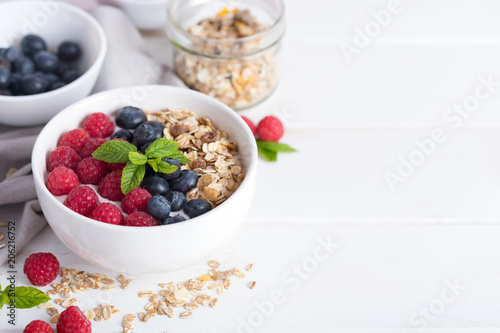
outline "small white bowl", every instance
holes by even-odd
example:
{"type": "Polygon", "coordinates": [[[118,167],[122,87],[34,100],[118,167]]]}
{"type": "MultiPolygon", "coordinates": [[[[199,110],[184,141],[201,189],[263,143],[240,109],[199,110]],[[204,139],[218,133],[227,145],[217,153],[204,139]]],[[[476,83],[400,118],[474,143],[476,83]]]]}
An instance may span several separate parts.
{"type": "Polygon", "coordinates": [[[22,37],[27,34],[38,34],[47,42],[49,50],[54,51],[63,40],[73,40],[78,42],[82,48],[82,56],[78,63],[79,71],[83,74],[77,80],[61,88],[52,91],[30,96],[0,96],[0,123],[16,126],[28,126],[44,124],[60,111],[69,105],[89,95],[98,77],[106,54],[107,44],[105,35],[100,25],[91,15],[75,6],[58,1],[11,1],[0,4],[0,47],[18,46],[22,37]]]}
{"type": "Polygon", "coordinates": [[[109,0],[112,4],[124,10],[131,19],[135,26],[142,30],[156,30],[161,29],[165,26],[167,18],[167,6],[168,0],[109,0]]]}
{"type": "Polygon", "coordinates": [[[249,209],[256,182],[257,150],[254,136],[239,115],[222,103],[204,94],[187,89],[165,86],[139,86],[112,90],[94,95],[72,105],[61,112],[48,123],[37,138],[32,155],[32,165],[36,191],[41,207],[48,222],[58,237],[65,245],[82,258],[96,265],[117,271],[133,274],[164,272],[192,265],[208,257],[219,247],[231,238],[242,224],[249,209]],[[132,227],[112,225],[93,220],[71,211],[47,190],[44,180],[47,174],[46,165],[46,155],[55,148],[61,135],[71,129],[78,128],[83,119],[89,114],[98,111],[112,115],[117,108],[128,105],[132,99],[137,107],[152,111],[160,110],[167,107],[187,109],[193,111],[199,116],[205,116],[211,119],[218,128],[227,132],[230,138],[238,144],[243,164],[246,169],[246,176],[241,185],[229,199],[206,214],[177,224],[152,227],[132,227]]]}

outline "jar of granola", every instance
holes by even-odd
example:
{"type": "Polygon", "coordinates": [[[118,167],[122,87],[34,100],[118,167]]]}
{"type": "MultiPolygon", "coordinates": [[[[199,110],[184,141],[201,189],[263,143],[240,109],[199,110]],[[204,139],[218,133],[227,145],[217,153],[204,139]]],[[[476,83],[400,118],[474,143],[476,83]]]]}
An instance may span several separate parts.
{"type": "Polygon", "coordinates": [[[253,106],[268,97],[274,90],[278,82],[278,57],[281,41],[285,28],[284,17],[284,5],[282,0],[247,0],[243,1],[215,0],[170,0],[168,8],[167,34],[174,47],[174,65],[177,74],[189,87],[216,98],[236,110],[240,110],[253,106]]]}

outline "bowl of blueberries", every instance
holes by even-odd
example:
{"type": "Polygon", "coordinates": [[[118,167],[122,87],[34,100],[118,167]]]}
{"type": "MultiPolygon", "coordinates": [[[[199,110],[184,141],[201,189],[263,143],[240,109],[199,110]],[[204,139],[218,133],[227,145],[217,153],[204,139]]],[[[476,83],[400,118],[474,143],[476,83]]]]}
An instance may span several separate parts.
{"type": "Polygon", "coordinates": [[[0,4],[0,77],[0,123],[15,126],[31,126],[44,124],[65,107],[89,95],[97,80],[106,54],[107,44],[105,35],[100,25],[91,15],[75,6],[56,1],[51,2],[31,1],[13,1],[0,4]]]}

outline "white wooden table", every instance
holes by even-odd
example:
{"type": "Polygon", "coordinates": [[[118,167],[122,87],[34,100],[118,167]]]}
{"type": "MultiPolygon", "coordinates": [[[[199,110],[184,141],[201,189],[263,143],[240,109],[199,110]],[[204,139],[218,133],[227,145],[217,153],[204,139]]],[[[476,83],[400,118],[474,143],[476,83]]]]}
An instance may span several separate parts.
{"type": "MultiPolygon", "coordinates": [[[[259,178],[253,205],[247,221],[233,240],[213,257],[229,267],[256,263],[248,279],[234,282],[215,309],[198,309],[190,320],[158,317],[136,325],[138,332],[186,333],[191,332],[384,332],[500,332],[500,83],[500,7],[495,0],[399,0],[311,1],[286,0],[288,29],[282,48],[282,81],[272,98],[244,114],[255,120],[273,112],[285,119],[287,131],[283,141],[299,149],[300,153],[280,155],[278,163],[259,162],[259,178]],[[353,51],[355,37],[360,42],[359,29],[369,28],[372,36],[347,59],[342,49],[353,51]],[[385,19],[384,27],[377,23],[372,12],[385,19]],[[390,19],[379,12],[388,8],[393,10],[390,19]],[[255,289],[249,290],[247,282],[257,281],[255,289]]],[[[117,306],[123,314],[140,312],[145,303],[137,298],[136,291],[146,289],[158,290],[157,282],[178,281],[206,273],[208,267],[203,264],[165,275],[134,277],[134,289],[104,294],[76,295],[81,305],[90,308],[104,301],[117,306]]],[[[116,275],[85,263],[62,244],[47,227],[31,244],[18,254],[17,284],[28,284],[20,265],[31,252],[48,251],[55,253],[63,266],[116,275]]],[[[16,328],[6,323],[5,310],[0,311],[0,332],[19,332],[32,319],[49,319],[43,309],[17,311],[16,328]]],[[[158,59],[165,60],[166,40],[159,34],[147,34],[148,46],[158,59]]],[[[93,323],[93,332],[119,332],[122,318],[120,314],[108,322],[93,323]]],[[[0,284],[6,285],[7,276],[2,274],[0,284]]]]}

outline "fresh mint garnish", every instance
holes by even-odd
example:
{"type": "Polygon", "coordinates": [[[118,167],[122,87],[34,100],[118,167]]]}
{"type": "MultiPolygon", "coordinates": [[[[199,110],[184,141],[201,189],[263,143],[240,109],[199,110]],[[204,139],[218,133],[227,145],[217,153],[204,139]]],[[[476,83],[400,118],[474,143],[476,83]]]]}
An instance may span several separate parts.
{"type": "Polygon", "coordinates": [[[293,148],[286,144],[276,142],[257,140],[256,140],[258,151],[260,156],[266,160],[272,162],[276,161],[278,152],[296,152],[297,150],[293,148]]]}
{"type": "Polygon", "coordinates": [[[178,167],[161,160],[165,158],[170,158],[178,160],[182,164],[186,164],[191,161],[182,153],[177,150],[179,146],[177,142],[164,138],[160,138],[156,140],[146,149],[145,154],[138,152],[136,147],[130,143],[119,140],[111,140],[101,145],[92,155],[96,159],[111,163],[127,163],[122,172],[121,187],[122,192],[126,194],[141,184],[145,174],[147,163],[154,171],[167,174],[175,172],[178,167]]]}
{"type": "Polygon", "coordinates": [[[15,308],[22,309],[31,308],[46,302],[50,300],[50,297],[38,289],[33,287],[15,287],[15,289],[11,291],[11,287],[9,284],[5,289],[0,296],[0,308],[5,304],[12,304],[15,308]]]}

